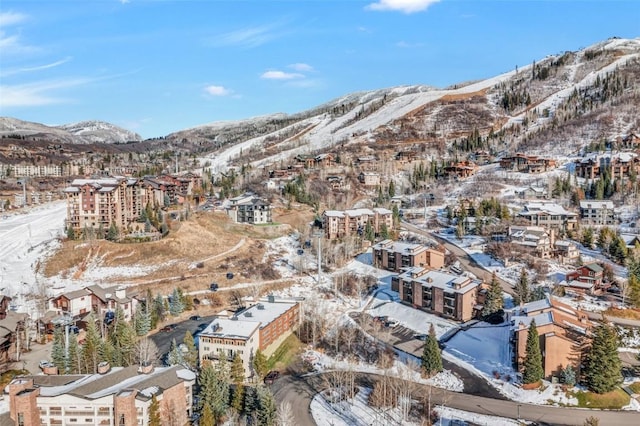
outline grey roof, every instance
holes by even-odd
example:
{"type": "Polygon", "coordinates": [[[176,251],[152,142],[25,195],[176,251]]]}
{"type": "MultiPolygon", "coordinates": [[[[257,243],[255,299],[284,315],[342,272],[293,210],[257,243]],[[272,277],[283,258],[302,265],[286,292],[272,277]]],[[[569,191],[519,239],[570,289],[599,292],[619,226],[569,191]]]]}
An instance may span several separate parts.
{"type": "Polygon", "coordinates": [[[406,281],[412,281],[419,282],[424,287],[434,287],[443,289],[447,293],[460,293],[464,294],[480,285],[480,281],[471,279],[465,276],[460,276],[439,271],[426,269],[421,267],[410,267],[398,276],[406,281]],[[455,287],[460,286],[459,289],[455,287]]]}

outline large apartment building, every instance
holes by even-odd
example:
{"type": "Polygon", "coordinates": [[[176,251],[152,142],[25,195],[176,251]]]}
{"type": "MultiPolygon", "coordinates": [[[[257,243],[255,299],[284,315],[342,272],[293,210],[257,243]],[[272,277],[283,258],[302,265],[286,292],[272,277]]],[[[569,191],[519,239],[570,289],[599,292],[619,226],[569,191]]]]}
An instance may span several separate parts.
{"type": "Polygon", "coordinates": [[[91,425],[120,426],[147,426],[149,421],[149,409],[154,395],[160,404],[160,413],[165,426],[181,426],[187,424],[192,411],[193,395],[192,389],[195,383],[196,374],[179,366],[156,368],[149,366],[140,367],[134,366],[110,369],[103,364],[104,374],[80,375],[40,375],[20,377],[13,380],[8,386],[10,416],[17,426],[91,425]]]}
{"type": "Polygon", "coordinates": [[[548,229],[555,229],[559,231],[569,231],[577,228],[577,213],[568,211],[558,204],[552,203],[533,202],[525,205],[523,209],[518,213],[518,217],[528,221],[530,226],[539,226],[548,229]]]}
{"type": "Polygon", "coordinates": [[[227,209],[227,213],[233,221],[238,223],[261,224],[272,223],[272,211],[270,203],[252,194],[248,193],[230,199],[230,205],[227,209]]]}
{"type": "Polygon", "coordinates": [[[64,191],[67,198],[67,226],[71,226],[77,233],[86,228],[102,228],[106,230],[113,222],[120,228],[125,228],[132,222],[136,221],[147,204],[163,206],[165,202],[165,197],[169,197],[170,202],[177,203],[192,193],[193,189],[202,180],[199,176],[190,174],[182,176],[173,176],[165,175],[157,178],[149,177],[142,179],[119,177],[110,177],[91,179],[74,179],[64,191]]]}
{"type": "Polygon", "coordinates": [[[590,332],[592,325],[585,313],[561,302],[554,298],[550,298],[528,303],[517,309],[514,315],[511,319],[515,361],[518,368],[522,369],[526,354],[526,344],[527,336],[530,325],[534,320],[539,336],[545,377],[558,376],[563,368],[571,365],[578,371],[584,352],[588,346],[590,332]]]}
{"type": "Polygon", "coordinates": [[[376,234],[380,233],[384,224],[390,231],[393,226],[393,215],[392,211],[384,208],[379,208],[367,209],[363,208],[361,209],[351,209],[342,211],[332,210],[325,210],[322,215],[324,232],[327,239],[336,239],[350,236],[363,235],[368,222],[371,226],[376,234]]]}
{"type": "Polygon", "coordinates": [[[476,313],[483,307],[478,304],[478,292],[482,282],[465,276],[460,276],[415,266],[392,278],[391,284],[392,290],[397,291],[402,302],[412,305],[416,308],[460,321],[467,321],[475,317],[476,313]]]}
{"type": "Polygon", "coordinates": [[[581,200],[579,205],[580,209],[580,219],[583,224],[592,225],[606,225],[608,226],[615,225],[616,221],[616,217],[614,209],[614,205],[612,201],[581,200]]]}
{"type": "Polygon", "coordinates": [[[431,249],[423,245],[399,242],[395,242],[391,240],[383,240],[373,246],[373,265],[378,268],[385,269],[394,272],[401,272],[404,268],[416,266],[425,267],[432,269],[441,269],[444,265],[444,253],[437,250],[431,249]]]}
{"type": "Polygon", "coordinates": [[[640,173],[640,159],[637,154],[630,152],[621,152],[617,153],[595,153],[589,154],[582,158],[574,162],[576,176],[581,178],[592,179],[600,178],[605,171],[609,171],[611,179],[615,179],[628,178],[631,173],[635,172],[636,174],[640,173]]]}
{"type": "Polygon", "coordinates": [[[246,378],[253,376],[253,359],[258,349],[268,358],[293,331],[299,322],[299,313],[300,305],[298,301],[276,299],[272,295],[267,298],[229,318],[219,317],[214,319],[199,335],[199,361],[208,360],[216,362],[222,357],[230,360],[237,354],[241,356],[246,378]]]}

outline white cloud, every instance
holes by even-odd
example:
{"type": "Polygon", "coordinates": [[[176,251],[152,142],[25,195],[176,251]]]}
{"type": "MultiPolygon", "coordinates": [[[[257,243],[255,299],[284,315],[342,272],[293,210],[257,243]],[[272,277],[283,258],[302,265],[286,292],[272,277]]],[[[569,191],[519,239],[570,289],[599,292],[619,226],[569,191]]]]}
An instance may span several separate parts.
{"type": "Polygon", "coordinates": [[[277,35],[273,32],[276,26],[277,25],[263,25],[265,26],[250,27],[220,35],[213,40],[213,45],[232,45],[250,48],[260,46],[277,37],[277,35]]]}
{"type": "Polygon", "coordinates": [[[212,96],[227,96],[233,93],[232,92],[232,91],[222,86],[215,85],[211,85],[206,87],[204,89],[206,93],[212,96]]]}
{"type": "Polygon", "coordinates": [[[377,11],[399,11],[408,14],[424,11],[431,5],[440,1],[441,0],[379,0],[375,3],[372,3],[366,6],[366,9],[377,11]]]}
{"type": "Polygon", "coordinates": [[[306,77],[302,74],[298,73],[288,73],[283,71],[275,70],[264,72],[261,76],[262,79],[283,80],[287,80],[303,78],[306,77]]]}
{"type": "Polygon", "coordinates": [[[125,4],[131,3],[130,2],[130,0],[119,0],[120,3],[124,5],[125,4]]]}
{"type": "Polygon", "coordinates": [[[0,12],[0,27],[8,26],[17,24],[26,20],[28,16],[24,14],[15,12],[0,12]]]}
{"type": "Polygon", "coordinates": [[[70,100],[54,96],[50,93],[57,90],[74,87],[86,84],[94,80],[84,78],[77,78],[73,79],[48,80],[18,85],[0,85],[0,107],[4,108],[9,107],[24,107],[57,104],[68,102],[70,100]]]}
{"type": "Polygon", "coordinates": [[[315,69],[311,66],[305,63],[296,63],[289,65],[289,69],[290,68],[300,72],[310,72],[314,70],[315,69]]]}

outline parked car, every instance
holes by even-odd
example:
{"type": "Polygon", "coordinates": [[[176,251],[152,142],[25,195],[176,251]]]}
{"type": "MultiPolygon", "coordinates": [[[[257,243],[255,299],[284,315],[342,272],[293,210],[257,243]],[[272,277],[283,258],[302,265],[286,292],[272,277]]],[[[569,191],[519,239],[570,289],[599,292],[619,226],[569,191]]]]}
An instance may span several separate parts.
{"type": "Polygon", "coordinates": [[[413,338],[421,341],[425,341],[427,337],[427,335],[425,334],[414,334],[413,338]]]}
{"type": "Polygon", "coordinates": [[[219,286],[216,282],[210,284],[210,291],[217,291],[219,287],[219,286]]]}
{"type": "Polygon", "coordinates": [[[39,366],[41,369],[52,366],[53,365],[50,361],[46,360],[42,360],[39,362],[39,366]]]}
{"type": "Polygon", "coordinates": [[[226,277],[228,279],[232,279],[234,278],[234,274],[231,272],[227,272],[226,277]]]}
{"type": "Polygon", "coordinates": [[[390,319],[385,322],[385,326],[388,327],[393,328],[399,325],[399,321],[394,319],[390,319]]]}
{"type": "Polygon", "coordinates": [[[106,325],[110,325],[115,319],[115,312],[113,311],[108,311],[105,313],[104,322],[106,325]]]}
{"type": "Polygon", "coordinates": [[[178,326],[175,324],[169,324],[165,326],[160,330],[164,332],[169,332],[174,330],[178,326]]]}
{"type": "Polygon", "coordinates": [[[274,383],[275,380],[277,380],[280,374],[280,372],[275,370],[273,371],[271,371],[265,376],[264,381],[265,384],[270,384],[274,383]]]}
{"type": "Polygon", "coordinates": [[[190,317],[189,316],[189,320],[195,321],[199,321],[202,317],[198,315],[194,315],[190,317]]]}

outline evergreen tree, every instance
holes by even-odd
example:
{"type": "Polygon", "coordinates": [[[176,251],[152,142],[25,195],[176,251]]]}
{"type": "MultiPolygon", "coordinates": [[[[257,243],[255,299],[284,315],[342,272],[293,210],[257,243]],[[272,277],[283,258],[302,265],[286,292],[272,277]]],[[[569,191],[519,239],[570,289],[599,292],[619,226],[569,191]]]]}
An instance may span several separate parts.
{"type": "Polygon", "coordinates": [[[277,415],[277,409],[274,397],[270,390],[266,386],[260,385],[256,387],[256,395],[259,408],[257,415],[258,424],[262,426],[274,426],[277,415]]]}
{"type": "Polygon", "coordinates": [[[98,328],[94,314],[92,312],[87,318],[87,324],[85,336],[85,341],[81,351],[82,365],[85,368],[83,372],[91,374],[96,373],[98,363],[101,361],[99,352],[100,350],[102,341],[100,332],[98,328]]]}
{"type": "Polygon", "coordinates": [[[399,208],[397,204],[394,204],[392,208],[393,225],[395,229],[396,228],[399,226],[400,220],[400,213],[399,208]]]}
{"type": "Polygon", "coordinates": [[[393,180],[391,180],[388,187],[388,194],[389,198],[393,198],[395,195],[395,184],[393,180]]]}
{"type": "Polygon", "coordinates": [[[182,299],[182,293],[178,288],[174,288],[171,297],[169,305],[169,311],[172,316],[177,316],[184,311],[184,303],[182,299]]]}
{"type": "Polygon", "coordinates": [[[138,307],[135,312],[135,331],[138,336],[146,336],[150,331],[152,327],[152,321],[151,312],[149,306],[149,300],[151,299],[146,299],[144,303],[141,303],[138,307]]]}
{"type": "Polygon", "coordinates": [[[589,389],[597,393],[604,393],[612,391],[622,382],[621,367],[621,362],[618,354],[619,338],[614,328],[607,324],[602,324],[594,328],[591,347],[586,357],[585,367],[583,371],[586,384],[589,389]]]}
{"type": "Polygon", "coordinates": [[[442,371],[443,369],[441,354],[433,324],[430,325],[429,333],[426,338],[421,362],[422,371],[424,376],[430,377],[442,371]]]}
{"type": "Polygon", "coordinates": [[[125,367],[133,364],[135,356],[135,347],[137,339],[135,331],[130,323],[125,319],[125,315],[122,308],[116,309],[115,318],[109,327],[109,341],[113,347],[113,366],[123,366],[125,367]]]}
{"type": "Polygon", "coordinates": [[[526,349],[526,353],[524,361],[523,381],[525,384],[538,383],[544,376],[544,371],[539,339],[535,320],[532,320],[527,333],[526,349]]]}
{"type": "Polygon", "coordinates": [[[186,350],[182,355],[185,366],[191,370],[194,371],[198,368],[198,353],[193,336],[189,331],[185,331],[185,336],[183,340],[186,350]]]}
{"type": "Polygon", "coordinates": [[[589,227],[585,229],[584,230],[582,234],[582,244],[586,247],[590,249],[591,249],[593,245],[593,241],[594,233],[592,228],[589,227]]]}
{"type": "Polygon", "coordinates": [[[241,414],[244,406],[245,388],[242,384],[237,384],[234,390],[231,404],[232,408],[239,414],[241,414]]]}
{"type": "Polygon", "coordinates": [[[161,426],[162,422],[159,402],[154,394],[152,397],[151,403],[149,407],[148,414],[148,426],[161,426]]]}
{"type": "Polygon", "coordinates": [[[170,350],[168,354],[167,361],[169,365],[185,365],[183,355],[181,351],[177,345],[175,339],[173,339],[170,346],[170,350]]]}
{"type": "Polygon", "coordinates": [[[210,405],[206,404],[208,405],[205,405],[201,412],[201,416],[198,421],[198,425],[201,426],[215,426],[216,424],[215,418],[210,405]]]}
{"type": "Polygon", "coordinates": [[[119,233],[118,229],[115,223],[116,222],[112,222],[108,230],[107,234],[106,239],[110,241],[117,241],[119,233]]]}
{"type": "Polygon", "coordinates": [[[232,383],[241,384],[244,380],[245,374],[243,364],[239,352],[236,352],[231,364],[230,374],[232,383]]]}
{"type": "Polygon", "coordinates": [[[254,370],[260,380],[262,380],[268,371],[267,359],[260,349],[258,349],[255,355],[253,360],[253,364],[254,370]]]}
{"type": "Polygon", "coordinates": [[[570,365],[568,365],[568,366],[561,370],[561,378],[562,382],[568,386],[574,386],[576,383],[576,372],[574,368],[570,365]]]}
{"type": "Polygon", "coordinates": [[[380,237],[383,239],[388,239],[389,237],[389,232],[386,223],[382,223],[380,227],[380,237]]]}
{"type": "Polygon", "coordinates": [[[165,302],[162,295],[158,294],[154,300],[152,314],[152,323],[155,315],[156,324],[164,320],[166,316],[165,302]]]}
{"type": "Polygon", "coordinates": [[[200,406],[209,405],[216,421],[222,417],[228,408],[229,394],[229,387],[224,376],[208,362],[202,369],[199,377],[200,381],[200,406]]]}
{"type": "Polygon", "coordinates": [[[520,277],[515,289],[516,297],[516,303],[526,303],[530,301],[530,290],[528,278],[528,274],[525,268],[522,267],[520,277]]]}
{"type": "Polygon", "coordinates": [[[627,303],[632,306],[636,308],[640,308],[640,279],[634,274],[632,274],[630,269],[629,274],[627,289],[628,294],[627,303]]]}
{"type": "Polygon", "coordinates": [[[79,363],[80,349],[77,338],[75,333],[71,333],[69,337],[69,343],[67,352],[66,365],[66,370],[68,374],[76,374],[80,373],[80,365],[79,363]]]}
{"type": "Polygon", "coordinates": [[[367,222],[364,231],[364,238],[372,242],[375,240],[375,233],[373,228],[370,222],[368,220],[367,222]]]}
{"type": "Polygon", "coordinates": [[[54,330],[52,350],[51,353],[52,362],[57,368],[59,374],[66,374],[66,364],[67,366],[66,357],[65,338],[65,334],[63,326],[55,326],[54,330]]]}
{"type": "Polygon", "coordinates": [[[70,240],[75,240],[76,237],[75,232],[72,226],[68,226],[67,231],[67,238],[70,240]]]}
{"type": "Polygon", "coordinates": [[[487,292],[482,313],[485,317],[497,312],[502,309],[504,304],[502,292],[502,288],[497,280],[495,272],[492,275],[492,277],[489,288],[487,292]]]}

